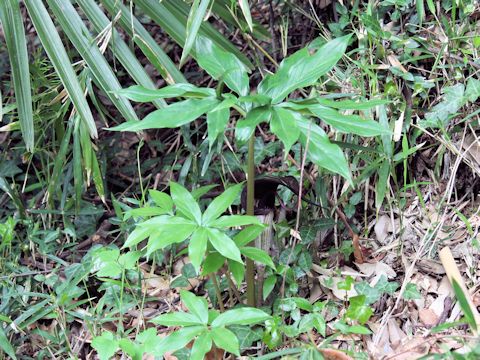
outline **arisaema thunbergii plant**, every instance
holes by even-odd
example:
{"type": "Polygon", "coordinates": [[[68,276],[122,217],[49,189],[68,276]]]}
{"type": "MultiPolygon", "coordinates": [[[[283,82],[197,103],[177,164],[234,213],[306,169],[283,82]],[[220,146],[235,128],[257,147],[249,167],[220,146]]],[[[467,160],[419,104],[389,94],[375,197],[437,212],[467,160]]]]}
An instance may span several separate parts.
{"type": "MultiPolygon", "coordinates": [[[[341,132],[365,136],[375,136],[389,134],[390,130],[385,128],[376,121],[356,115],[346,115],[339,111],[346,108],[354,108],[360,105],[350,100],[338,101],[320,97],[302,98],[289,98],[296,90],[315,85],[321,76],[330,71],[343,56],[351,39],[350,34],[327,42],[314,51],[307,46],[283,60],[275,73],[266,75],[254,92],[250,92],[248,69],[234,54],[221,49],[205,37],[198,37],[196,44],[197,61],[202,68],[219,83],[217,89],[201,88],[192,85],[176,84],[153,91],[136,85],[118,93],[136,102],[148,102],[160,99],[179,99],[166,107],[152,112],[140,121],[129,121],[114,128],[119,131],[138,131],[147,129],[174,128],[187,124],[205,114],[207,123],[208,138],[212,145],[224,130],[233,109],[239,116],[236,126],[236,139],[240,142],[249,142],[247,173],[247,215],[254,215],[254,130],[260,123],[268,123],[270,131],[282,141],[286,154],[297,141],[305,147],[308,141],[308,158],[318,166],[340,175],[352,184],[353,182],[348,163],[340,147],[330,141],[326,133],[317,123],[317,118],[341,132]],[[221,91],[227,85],[231,92],[221,91]]],[[[246,273],[248,305],[254,306],[255,302],[254,270],[252,261],[248,259],[246,273]]],[[[362,103],[361,107],[379,105],[381,101],[372,100],[369,104],[362,103]]]]}

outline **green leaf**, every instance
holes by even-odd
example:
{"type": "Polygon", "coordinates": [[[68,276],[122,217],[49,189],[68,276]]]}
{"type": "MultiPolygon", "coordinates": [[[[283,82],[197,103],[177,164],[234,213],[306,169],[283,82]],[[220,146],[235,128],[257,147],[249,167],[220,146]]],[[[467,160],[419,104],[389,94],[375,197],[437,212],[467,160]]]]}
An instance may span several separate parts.
{"type": "Polygon", "coordinates": [[[255,239],[261,235],[264,230],[265,226],[253,225],[245,228],[233,237],[233,239],[237,245],[237,246],[242,247],[249,244],[255,239]]]}
{"type": "Polygon", "coordinates": [[[156,250],[165,248],[165,247],[174,243],[179,243],[185,240],[196,230],[198,226],[194,224],[184,224],[180,226],[176,224],[163,225],[161,232],[159,231],[153,232],[150,236],[147,246],[147,257],[156,250]]]}
{"type": "Polygon", "coordinates": [[[184,326],[203,325],[203,322],[199,320],[197,316],[191,313],[181,312],[175,312],[173,313],[163,314],[154,318],[149,321],[155,324],[166,326],[184,326]]]}
{"type": "Polygon", "coordinates": [[[300,116],[296,113],[292,111],[278,107],[274,107],[270,124],[270,128],[273,133],[283,142],[285,149],[285,158],[288,153],[291,147],[298,139],[300,134],[300,130],[297,125],[296,118],[300,116]]]}
{"type": "Polygon", "coordinates": [[[137,262],[143,254],[139,251],[130,251],[124,254],[123,254],[118,258],[118,262],[120,266],[124,269],[130,269],[128,270],[134,269],[137,262]]]}
{"type": "Polygon", "coordinates": [[[363,118],[357,115],[345,115],[333,109],[319,105],[312,105],[307,108],[316,116],[329,125],[342,132],[356,134],[362,136],[367,136],[389,135],[391,134],[390,130],[385,128],[380,124],[373,120],[363,118]]]}
{"type": "Polygon", "coordinates": [[[412,283],[408,283],[403,294],[403,298],[407,300],[410,300],[421,299],[422,297],[416,286],[416,284],[412,283]]]}
{"type": "Polygon", "coordinates": [[[224,81],[227,86],[238,94],[241,95],[246,95],[249,91],[248,68],[231,52],[226,51],[222,49],[208,38],[203,36],[199,36],[196,41],[196,51],[198,64],[211,76],[215,79],[220,81],[224,81]]]}
{"type": "Polygon", "coordinates": [[[122,88],[121,87],[117,78],[104,57],[83,21],[75,9],[70,0],[47,0],[49,8],[56,18],[63,31],[85,61],[91,72],[96,83],[126,120],[138,120],[137,116],[131,105],[127,99],[117,97],[114,93],[122,88]]]}
{"type": "Polygon", "coordinates": [[[159,190],[150,189],[149,192],[150,197],[152,198],[156,205],[165,210],[166,211],[171,212],[173,209],[173,205],[174,207],[173,201],[169,195],[163,192],[157,191],[159,190]]]}
{"type": "Polygon", "coordinates": [[[230,108],[221,108],[223,109],[213,110],[207,113],[207,122],[208,136],[209,148],[211,149],[215,141],[219,136],[219,135],[224,134],[230,117],[230,108]]]}
{"type": "Polygon", "coordinates": [[[443,96],[441,102],[436,105],[425,115],[425,119],[420,121],[419,124],[424,127],[437,128],[441,128],[447,126],[449,118],[460,109],[464,103],[464,92],[465,88],[463,84],[460,83],[455,85],[442,88],[443,96]]]}
{"type": "Polygon", "coordinates": [[[137,85],[131,86],[128,88],[119,90],[117,94],[125,97],[133,101],[140,102],[150,102],[158,99],[184,97],[213,97],[216,95],[214,89],[206,88],[200,88],[188,83],[180,83],[171,85],[158,89],[152,89],[137,85]]]}
{"type": "Polygon", "coordinates": [[[217,196],[209,205],[203,214],[202,219],[203,225],[208,226],[215,220],[231,206],[235,200],[236,200],[243,188],[243,182],[230,187],[224,191],[221,195],[217,196]]]}
{"type": "Polygon", "coordinates": [[[191,6],[190,13],[187,21],[186,30],[186,38],[181,57],[179,66],[182,67],[186,60],[195,42],[196,37],[199,29],[202,23],[211,0],[195,0],[191,6]]]}
{"type": "Polygon", "coordinates": [[[200,267],[204,256],[207,249],[208,237],[205,228],[199,227],[192,235],[188,247],[188,252],[190,260],[195,269],[197,273],[199,273],[200,267]]]}
{"type": "Polygon", "coordinates": [[[139,243],[145,239],[150,236],[151,231],[149,228],[145,227],[137,227],[131,232],[122,248],[128,247],[132,247],[139,243]]]}
{"type": "Polygon", "coordinates": [[[188,343],[198,335],[205,331],[205,326],[192,326],[181,329],[161,339],[158,345],[158,352],[162,354],[166,352],[173,352],[180,349],[184,348],[188,343]]]}
{"type": "Polygon", "coordinates": [[[375,203],[377,211],[381,208],[388,188],[388,183],[391,169],[389,160],[385,159],[380,166],[378,170],[378,179],[375,185],[375,203]]]}
{"type": "Polygon", "coordinates": [[[477,323],[473,312],[467,297],[471,294],[465,294],[460,286],[456,280],[452,278],[452,285],[455,295],[459,302],[461,308],[469,325],[475,333],[477,329],[477,323]]]}
{"type": "Polygon", "coordinates": [[[263,289],[263,295],[262,293],[263,300],[266,300],[269,295],[273,290],[277,281],[277,278],[275,274],[274,274],[272,275],[271,275],[265,279],[263,289]]]}
{"type": "Polygon", "coordinates": [[[15,360],[17,359],[14,348],[12,346],[5,333],[3,327],[0,326],[0,349],[12,359],[15,360]]]}
{"type": "Polygon", "coordinates": [[[272,317],[260,309],[248,307],[243,307],[226,311],[218,316],[212,323],[212,327],[221,327],[235,324],[238,325],[249,325],[261,323],[272,317]]]}
{"type": "Polygon", "coordinates": [[[217,251],[222,255],[227,258],[231,259],[240,263],[242,263],[241,254],[239,249],[233,240],[224,233],[216,229],[211,228],[207,228],[208,236],[210,242],[217,251]]]}
{"type": "Polygon", "coordinates": [[[474,102],[480,97],[480,80],[476,79],[477,78],[470,77],[468,80],[466,89],[465,94],[465,98],[469,99],[467,100],[473,103],[474,102]]]}
{"type": "Polygon", "coordinates": [[[182,303],[186,306],[188,310],[198,318],[203,324],[207,324],[208,320],[208,305],[206,299],[196,296],[192,293],[184,290],[180,290],[180,295],[182,303]]]}
{"type": "Polygon", "coordinates": [[[203,275],[208,275],[214,273],[220,269],[223,265],[225,261],[225,258],[220,254],[216,252],[209,253],[204,262],[202,274],[203,275]]]}
{"type": "Polygon", "coordinates": [[[164,108],[153,111],[141,121],[128,121],[115,127],[108,129],[114,131],[138,131],[148,129],[175,128],[189,123],[215,107],[220,102],[215,98],[207,97],[209,98],[195,99],[189,99],[171,104],[164,108]]]}
{"type": "Polygon", "coordinates": [[[366,299],[365,295],[360,295],[349,298],[350,305],[346,312],[346,316],[353,320],[357,320],[361,324],[365,324],[370,318],[373,314],[373,310],[368,306],[366,304],[366,299]]]}
{"type": "Polygon", "coordinates": [[[328,107],[343,110],[368,110],[380,105],[384,105],[390,103],[390,101],[382,99],[362,100],[357,101],[351,100],[345,100],[335,101],[330,99],[320,98],[316,98],[315,101],[319,104],[328,107]]]}
{"type": "Polygon", "coordinates": [[[239,348],[239,343],[237,338],[234,333],[229,330],[225,328],[217,328],[212,328],[211,335],[216,346],[238,356],[240,355],[239,348]]]}
{"type": "Polygon", "coordinates": [[[272,268],[272,269],[276,269],[272,259],[271,258],[264,250],[253,247],[242,247],[240,250],[243,255],[255,261],[268,266],[272,268]]]}
{"type": "Polygon", "coordinates": [[[329,71],[341,58],[345,52],[347,46],[350,39],[351,35],[347,35],[330,41],[319,48],[315,54],[310,55],[308,48],[306,47],[283,60],[275,74],[271,75],[267,75],[258,87],[258,93],[271,97],[274,104],[278,103],[294,90],[313,85],[321,76],[329,71]]]}
{"type": "Polygon", "coordinates": [[[209,352],[212,346],[212,338],[210,333],[208,332],[204,332],[196,339],[192,347],[190,355],[190,359],[193,360],[203,360],[206,353],[209,352]]]}
{"type": "Polygon", "coordinates": [[[237,121],[236,128],[236,139],[240,142],[246,142],[251,137],[255,130],[255,127],[262,122],[266,122],[270,121],[272,114],[270,106],[263,106],[261,107],[257,107],[248,112],[245,118],[237,121]]]}
{"type": "Polygon", "coordinates": [[[231,273],[232,273],[233,277],[237,284],[237,286],[241,286],[242,283],[245,275],[245,268],[244,264],[234,261],[229,260],[228,263],[228,268],[231,273]]]}
{"type": "Polygon", "coordinates": [[[100,360],[109,360],[116,352],[119,346],[118,341],[113,333],[106,331],[100,336],[95,337],[92,341],[92,346],[97,352],[100,360]]]}
{"type": "Polygon", "coordinates": [[[34,147],[34,129],[32,103],[29,62],[22,15],[20,9],[20,5],[18,0],[2,0],[0,3],[0,17],[7,47],[7,51],[10,61],[17,108],[20,125],[27,151],[33,152],[34,147]]]}
{"type": "Polygon", "coordinates": [[[249,3],[248,5],[248,0],[239,0],[239,5],[246,20],[249,28],[252,33],[253,31],[253,24],[249,3]]]}
{"type": "Polygon", "coordinates": [[[241,215],[227,215],[219,218],[211,222],[209,226],[219,228],[224,228],[240,226],[251,225],[251,224],[258,225],[262,225],[259,219],[253,216],[241,215]]]}
{"type": "Polygon", "coordinates": [[[176,209],[185,216],[200,225],[202,220],[202,216],[200,208],[198,204],[193,197],[189,191],[179,184],[174,182],[170,182],[170,186],[171,196],[175,205],[176,209]]]}
{"type": "Polygon", "coordinates": [[[300,139],[301,143],[305,146],[309,137],[308,146],[308,156],[311,161],[317,165],[333,172],[341,175],[347,179],[351,183],[353,182],[347,162],[344,155],[339,146],[331,143],[328,137],[322,129],[317,125],[303,118],[297,120],[301,132],[300,139]]]}

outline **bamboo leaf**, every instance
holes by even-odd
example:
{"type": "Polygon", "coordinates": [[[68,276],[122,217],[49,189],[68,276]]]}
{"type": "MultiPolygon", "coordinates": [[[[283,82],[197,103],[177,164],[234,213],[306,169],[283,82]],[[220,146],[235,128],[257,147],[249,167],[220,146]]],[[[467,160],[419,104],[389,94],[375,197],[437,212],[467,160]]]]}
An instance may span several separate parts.
{"type": "Polygon", "coordinates": [[[86,100],[77,76],[71,64],[68,56],[53,22],[50,17],[42,1],[34,0],[25,0],[25,4],[35,28],[45,50],[76,109],[81,118],[85,123],[91,136],[95,139],[98,135],[94,119],[86,100]]]}
{"type": "Polygon", "coordinates": [[[130,120],[138,120],[137,116],[131,105],[127,99],[117,97],[114,93],[121,89],[119,82],[106,60],[95,43],[87,28],[69,0],[46,0],[64,32],[82,57],[92,72],[94,80],[99,87],[109,98],[125,119],[130,120]]]}
{"type": "Polygon", "coordinates": [[[182,67],[186,60],[193,46],[199,29],[202,23],[211,0],[194,0],[190,12],[187,22],[186,31],[186,38],[184,47],[182,53],[180,63],[180,67],[182,67]]]}
{"type": "Polygon", "coordinates": [[[252,33],[253,31],[253,23],[251,14],[250,7],[248,3],[248,0],[239,0],[239,5],[246,20],[249,28],[252,33]]]}
{"type": "Polygon", "coordinates": [[[24,29],[23,22],[18,0],[2,0],[0,3],[0,16],[7,46],[11,67],[15,96],[18,106],[18,114],[20,122],[21,131],[26,145],[27,151],[33,151],[34,145],[34,130],[31,89],[29,67],[29,62],[24,29]]]}

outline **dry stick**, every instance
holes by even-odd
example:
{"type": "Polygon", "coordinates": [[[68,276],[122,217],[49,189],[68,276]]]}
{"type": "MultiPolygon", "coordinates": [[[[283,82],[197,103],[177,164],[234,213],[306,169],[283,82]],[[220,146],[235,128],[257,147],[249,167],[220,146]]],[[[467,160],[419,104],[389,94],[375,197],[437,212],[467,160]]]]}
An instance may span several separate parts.
{"type": "Polygon", "coordinates": [[[473,314],[475,321],[477,325],[477,329],[471,329],[475,336],[478,336],[478,329],[480,329],[480,315],[472,299],[458,268],[449,247],[445,246],[439,253],[439,257],[445,269],[448,278],[453,287],[454,280],[456,282],[465,296],[471,311],[473,314]]]}
{"type": "Polygon", "coordinates": [[[220,310],[220,312],[224,312],[225,310],[222,297],[221,298],[221,293],[219,285],[215,274],[213,274],[209,277],[211,277],[215,290],[216,296],[217,296],[220,310]]]}

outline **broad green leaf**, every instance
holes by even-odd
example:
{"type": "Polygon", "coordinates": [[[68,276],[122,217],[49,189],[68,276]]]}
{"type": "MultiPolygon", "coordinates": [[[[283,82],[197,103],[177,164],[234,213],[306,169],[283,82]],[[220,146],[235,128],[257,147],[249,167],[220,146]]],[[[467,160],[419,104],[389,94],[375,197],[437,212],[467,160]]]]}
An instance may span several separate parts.
{"type": "Polygon", "coordinates": [[[130,233],[126,241],[123,246],[123,248],[128,247],[132,247],[139,243],[145,239],[150,236],[151,231],[152,230],[147,227],[137,227],[130,233]]]}
{"type": "Polygon", "coordinates": [[[197,273],[198,273],[207,248],[208,238],[205,228],[199,227],[192,235],[188,246],[188,250],[189,258],[197,273]]]}
{"type": "Polygon", "coordinates": [[[235,242],[224,233],[216,229],[211,228],[207,228],[208,236],[210,242],[213,246],[219,253],[225,257],[233,260],[242,263],[240,251],[235,242]]]}
{"type": "Polygon", "coordinates": [[[245,246],[249,244],[255,239],[261,235],[264,230],[264,226],[254,225],[245,228],[233,237],[233,239],[237,245],[237,246],[241,247],[245,246]]]}
{"type": "Polygon", "coordinates": [[[238,120],[236,126],[236,139],[240,142],[246,142],[254,133],[256,126],[262,122],[269,122],[272,115],[271,108],[267,106],[257,107],[248,112],[245,118],[238,120]]]}
{"type": "Polygon", "coordinates": [[[272,268],[272,269],[276,269],[272,259],[271,258],[265,251],[254,247],[242,247],[240,250],[243,255],[255,261],[268,266],[272,268]]]}
{"type": "Polygon", "coordinates": [[[357,115],[345,115],[331,108],[320,105],[313,105],[308,107],[313,114],[329,125],[342,132],[356,134],[362,136],[367,136],[389,135],[391,134],[390,130],[385,128],[379,123],[373,120],[363,118],[357,115]]]}
{"type": "Polygon", "coordinates": [[[92,346],[97,352],[100,360],[108,360],[115,354],[119,347],[118,342],[118,338],[117,340],[112,332],[104,331],[101,336],[94,337],[92,341],[92,346]]]}
{"type": "Polygon", "coordinates": [[[270,121],[270,130],[283,142],[285,150],[285,158],[288,153],[292,145],[299,139],[300,131],[296,123],[296,118],[301,115],[298,115],[294,112],[287,109],[282,108],[278,107],[274,107],[272,113],[272,117],[270,121]]]}
{"type": "Polygon", "coordinates": [[[183,328],[161,339],[158,345],[158,353],[162,355],[166,352],[173,352],[177,350],[182,349],[193,339],[200,334],[206,330],[204,326],[192,326],[183,328]]]}
{"type": "Polygon", "coordinates": [[[159,207],[147,206],[140,208],[136,209],[132,209],[125,212],[125,215],[124,220],[127,220],[132,217],[147,217],[164,215],[169,213],[169,211],[159,207]]]}
{"type": "Polygon", "coordinates": [[[260,309],[248,307],[240,308],[229,310],[219,315],[212,323],[212,327],[222,327],[235,324],[238,325],[251,325],[261,323],[272,317],[260,309]]]}
{"type": "Polygon", "coordinates": [[[202,23],[211,0],[194,0],[192,4],[187,22],[186,29],[186,38],[181,57],[179,66],[182,67],[186,60],[195,42],[196,37],[199,29],[202,23]]]}
{"type": "Polygon", "coordinates": [[[234,333],[229,330],[225,328],[217,328],[212,328],[211,335],[213,340],[216,346],[238,356],[240,355],[239,347],[239,343],[237,338],[234,333]]]}
{"type": "Polygon", "coordinates": [[[152,319],[149,322],[160,325],[167,326],[184,326],[203,325],[203,322],[199,320],[197,316],[191,313],[181,312],[175,312],[173,313],[163,314],[152,319]]]}
{"type": "Polygon", "coordinates": [[[179,83],[187,83],[186,79],[169,57],[162,49],[157,42],[141,23],[132,11],[121,2],[114,0],[101,0],[102,4],[110,14],[141,50],[149,61],[166,81],[168,84],[179,83]]]}
{"type": "Polygon", "coordinates": [[[77,50],[88,66],[96,83],[126,120],[138,120],[137,116],[131,105],[127,99],[117,97],[114,93],[122,88],[121,87],[117,78],[104,57],[83,21],[78,14],[70,0],[47,0],[51,12],[55,15],[56,19],[68,38],[77,50]]]}
{"type": "Polygon", "coordinates": [[[33,152],[34,147],[34,130],[31,89],[29,66],[29,61],[22,15],[20,9],[20,5],[18,0],[2,0],[0,3],[0,18],[8,51],[7,51],[10,61],[14,88],[18,114],[21,130],[27,151],[33,152]]]}
{"type": "Polygon", "coordinates": [[[203,225],[208,226],[222,214],[228,209],[237,198],[242,190],[243,186],[243,182],[230,187],[224,191],[221,195],[217,196],[209,205],[203,214],[202,219],[203,225]]]}
{"type": "Polygon", "coordinates": [[[416,284],[412,283],[408,283],[403,294],[403,298],[407,300],[411,300],[420,299],[422,298],[422,296],[418,290],[416,284]]]}
{"type": "Polygon", "coordinates": [[[149,228],[152,232],[157,231],[164,229],[168,227],[176,226],[180,227],[197,226],[197,223],[193,220],[180,216],[164,215],[160,215],[140,223],[136,226],[144,228],[149,228]]]}
{"type": "Polygon", "coordinates": [[[224,81],[228,87],[239,95],[246,95],[249,91],[249,87],[248,68],[232,53],[222,49],[209,39],[200,35],[196,41],[197,63],[211,76],[215,79],[220,81],[224,81]]]}
{"type": "Polygon", "coordinates": [[[263,287],[263,295],[262,293],[263,300],[266,300],[267,298],[273,290],[277,281],[277,278],[275,274],[274,274],[272,275],[271,275],[265,279],[263,287]]]}
{"type": "MultiPolygon", "coordinates": [[[[93,25],[98,35],[103,33],[107,29],[109,29],[111,37],[109,44],[109,46],[114,56],[116,57],[136,83],[150,89],[156,89],[156,86],[130,47],[127,45],[118,32],[113,26],[115,23],[111,23],[98,4],[98,1],[92,0],[76,0],[77,3],[93,25]]],[[[159,99],[154,101],[155,106],[159,108],[166,106],[165,101],[159,99]]]]}
{"type": "Polygon", "coordinates": [[[4,331],[3,327],[0,326],[0,349],[12,359],[15,360],[17,359],[14,348],[13,348],[4,331]]]}
{"type": "Polygon", "coordinates": [[[208,254],[203,264],[202,276],[207,275],[217,272],[223,265],[225,261],[225,259],[220,253],[216,252],[211,252],[213,253],[208,254]]]}
{"type": "Polygon", "coordinates": [[[164,108],[153,111],[141,121],[128,121],[110,129],[114,131],[138,131],[148,129],[175,128],[189,123],[215,107],[220,102],[215,98],[205,98],[201,99],[189,99],[171,104],[164,108]]]}
{"type": "Polygon", "coordinates": [[[250,225],[263,225],[258,218],[254,216],[240,215],[226,215],[219,218],[211,222],[209,226],[217,228],[224,228],[241,226],[250,225]]]}
{"type": "Polygon", "coordinates": [[[128,251],[127,253],[123,254],[118,258],[118,262],[122,268],[131,270],[135,268],[137,262],[143,254],[139,251],[128,251]]]}
{"type": "Polygon", "coordinates": [[[388,182],[391,168],[389,159],[385,159],[380,166],[378,170],[378,179],[375,185],[375,205],[378,212],[382,205],[388,188],[388,182]]]}
{"type": "Polygon", "coordinates": [[[158,231],[151,234],[147,245],[147,256],[159,249],[165,248],[165,247],[174,243],[179,243],[185,240],[194,232],[198,225],[191,224],[187,224],[180,226],[176,224],[170,225],[164,225],[161,231],[158,231]]]}
{"type": "Polygon", "coordinates": [[[441,128],[446,126],[451,116],[457,112],[461,108],[464,103],[464,96],[465,86],[460,83],[455,85],[443,88],[443,94],[441,102],[436,105],[425,115],[425,119],[420,121],[419,124],[424,127],[437,128],[441,128]]]}
{"type": "Polygon", "coordinates": [[[271,75],[267,75],[258,87],[258,93],[271,97],[274,104],[279,103],[293,91],[297,89],[313,85],[321,76],[329,71],[341,58],[345,52],[347,46],[350,39],[351,35],[347,35],[328,42],[318,49],[315,54],[310,55],[308,48],[306,47],[283,60],[275,74],[271,75]]]}
{"type": "Polygon", "coordinates": [[[203,360],[205,355],[205,354],[209,352],[212,346],[212,338],[210,333],[208,332],[204,332],[196,339],[191,349],[190,358],[192,360],[203,360]]]}
{"type": "Polygon", "coordinates": [[[244,279],[245,273],[245,265],[235,261],[230,261],[229,259],[228,264],[228,268],[229,270],[232,274],[237,284],[237,286],[241,286],[242,283],[244,279]]]}
{"type": "Polygon", "coordinates": [[[301,131],[300,141],[305,147],[308,139],[308,156],[311,161],[317,165],[333,172],[341,175],[351,183],[353,182],[347,162],[344,155],[339,146],[331,143],[328,137],[325,133],[319,126],[308,120],[303,118],[296,121],[297,122],[301,131]]]}
{"type": "Polygon", "coordinates": [[[175,205],[177,211],[181,213],[186,217],[200,225],[202,221],[202,216],[200,208],[198,204],[193,197],[189,191],[179,184],[174,182],[170,182],[170,188],[171,196],[175,205]]]}
{"type": "Polygon", "coordinates": [[[118,95],[124,96],[129,99],[136,102],[150,102],[158,99],[182,97],[195,97],[199,98],[206,97],[213,97],[216,95],[214,89],[206,88],[200,88],[188,83],[180,83],[171,85],[158,89],[152,89],[137,85],[131,86],[125,89],[122,89],[117,92],[118,95]]]}
{"type": "Polygon", "coordinates": [[[213,110],[207,113],[207,124],[208,136],[209,148],[211,149],[215,141],[221,134],[225,133],[226,128],[229,121],[230,115],[230,108],[221,108],[223,109],[213,110]]]}
{"type": "MultiPolygon", "coordinates": [[[[465,92],[465,98],[469,101],[473,103],[474,102],[480,97],[480,80],[477,79],[471,76],[468,80],[465,92]]],[[[1,116],[0,119],[1,121],[1,116]]]]}
{"type": "Polygon", "coordinates": [[[365,324],[370,318],[373,314],[373,310],[366,304],[366,295],[360,295],[358,296],[350,297],[349,300],[350,304],[347,310],[345,315],[349,318],[357,321],[361,324],[365,324]]]}
{"type": "Polygon", "coordinates": [[[202,297],[196,296],[192,293],[184,290],[180,290],[180,295],[182,303],[186,306],[188,310],[198,318],[202,323],[206,325],[208,321],[208,305],[206,299],[202,297]]]}
{"type": "Polygon", "coordinates": [[[157,206],[158,206],[166,211],[171,212],[173,209],[174,204],[173,201],[169,195],[163,192],[157,191],[159,190],[149,189],[149,194],[157,206]]]}

